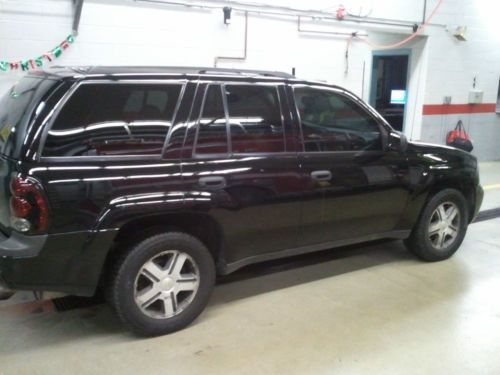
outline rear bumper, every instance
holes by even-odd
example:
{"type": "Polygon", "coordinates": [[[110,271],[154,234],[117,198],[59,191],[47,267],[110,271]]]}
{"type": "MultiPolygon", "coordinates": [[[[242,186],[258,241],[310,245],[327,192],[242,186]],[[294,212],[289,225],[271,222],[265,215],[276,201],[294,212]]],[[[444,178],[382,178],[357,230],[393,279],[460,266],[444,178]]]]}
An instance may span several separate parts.
{"type": "Polygon", "coordinates": [[[13,231],[10,237],[5,236],[4,234],[0,232],[0,257],[25,258],[33,257],[38,255],[46,243],[48,235],[39,235],[29,236],[13,231]]]}
{"type": "Polygon", "coordinates": [[[44,246],[47,240],[47,235],[28,236],[17,232],[12,232],[10,237],[5,236],[1,231],[0,234],[0,300],[4,300],[9,298],[15,293],[8,285],[2,276],[2,259],[14,259],[19,259],[35,257],[38,255],[44,246]]]}
{"type": "Polygon", "coordinates": [[[70,294],[85,296],[92,296],[98,284],[104,262],[116,234],[114,231],[101,232],[84,231],[40,236],[28,236],[13,233],[10,237],[0,234],[0,278],[4,281],[0,286],[6,289],[60,292],[70,294]]]}

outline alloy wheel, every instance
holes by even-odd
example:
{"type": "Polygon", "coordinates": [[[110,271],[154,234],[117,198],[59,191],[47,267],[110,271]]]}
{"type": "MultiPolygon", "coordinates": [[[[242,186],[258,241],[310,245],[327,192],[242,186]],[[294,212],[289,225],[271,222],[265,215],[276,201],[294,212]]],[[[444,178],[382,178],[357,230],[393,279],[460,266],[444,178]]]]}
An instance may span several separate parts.
{"type": "Polygon", "coordinates": [[[176,250],[168,250],[156,255],[152,258],[145,262],[139,271],[135,281],[134,294],[135,302],[144,314],[152,318],[159,319],[167,319],[177,315],[186,309],[194,299],[199,287],[199,271],[195,262],[191,256],[184,252],[176,250]]]}
{"type": "Polygon", "coordinates": [[[432,213],[428,229],[428,237],[433,247],[439,250],[448,248],[455,240],[459,234],[460,226],[460,212],[458,206],[452,202],[443,202],[432,213]]]}

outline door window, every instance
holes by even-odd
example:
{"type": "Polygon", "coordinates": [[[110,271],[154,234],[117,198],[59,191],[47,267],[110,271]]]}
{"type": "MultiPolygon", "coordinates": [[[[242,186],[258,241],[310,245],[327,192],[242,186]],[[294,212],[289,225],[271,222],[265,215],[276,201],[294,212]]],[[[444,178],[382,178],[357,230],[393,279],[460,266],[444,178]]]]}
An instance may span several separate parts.
{"type": "Polygon", "coordinates": [[[225,85],[228,108],[231,138],[232,153],[270,153],[285,152],[285,147],[283,125],[277,88],[273,86],[253,85],[231,85],[225,85]]]}
{"type": "Polygon", "coordinates": [[[279,98],[277,88],[273,86],[242,84],[235,84],[217,85],[213,84],[208,86],[199,125],[195,150],[195,154],[213,154],[228,153],[229,147],[233,154],[258,153],[276,153],[285,151],[284,131],[279,98]],[[225,102],[227,103],[227,111],[224,110],[225,102]]]}
{"type": "Polygon", "coordinates": [[[65,104],[49,131],[42,156],[120,156],[143,155],[160,155],[167,134],[172,124],[175,110],[182,88],[182,84],[84,84],[80,86],[65,104]]]}
{"type": "Polygon", "coordinates": [[[300,114],[304,145],[305,151],[314,152],[341,151],[377,150],[382,150],[381,134],[379,126],[374,118],[350,98],[336,92],[305,87],[295,87],[294,91],[295,101],[300,114]]]}

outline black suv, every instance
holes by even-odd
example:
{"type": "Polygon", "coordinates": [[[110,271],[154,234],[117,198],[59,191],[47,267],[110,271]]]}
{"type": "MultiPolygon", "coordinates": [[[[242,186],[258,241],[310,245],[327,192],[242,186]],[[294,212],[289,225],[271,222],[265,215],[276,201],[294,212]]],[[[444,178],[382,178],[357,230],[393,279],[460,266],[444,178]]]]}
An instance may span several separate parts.
{"type": "Polygon", "coordinates": [[[134,331],[146,335],[164,334],[183,328],[198,316],[209,300],[217,274],[226,274],[252,263],[377,239],[404,239],[408,249],[427,262],[448,259],[459,247],[482,201],[476,157],[453,148],[409,142],[368,105],[347,90],[323,83],[303,81],[285,73],[193,68],[90,68],[55,68],[48,72],[31,73],[14,86],[0,102],[0,292],[6,297],[11,290],[45,290],[91,297],[101,287],[118,316],[134,331]]]}

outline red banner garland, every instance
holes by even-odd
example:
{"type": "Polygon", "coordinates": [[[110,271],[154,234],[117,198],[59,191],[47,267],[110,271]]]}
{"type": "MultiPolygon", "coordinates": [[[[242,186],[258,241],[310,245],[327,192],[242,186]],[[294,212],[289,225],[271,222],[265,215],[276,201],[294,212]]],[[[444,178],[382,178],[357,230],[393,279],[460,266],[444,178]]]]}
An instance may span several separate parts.
{"type": "Polygon", "coordinates": [[[69,35],[66,39],[53,49],[47,52],[36,58],[20,61],[0,61],[0,72],[15,71],[20,69],[23,71],[35,70],[43,67],[45,61],[52,62],[52,60],[58,58],[62,55],[63,51],[67,49],[70,45],[74,43],[75,39],[74,35],[69,35]]]}

